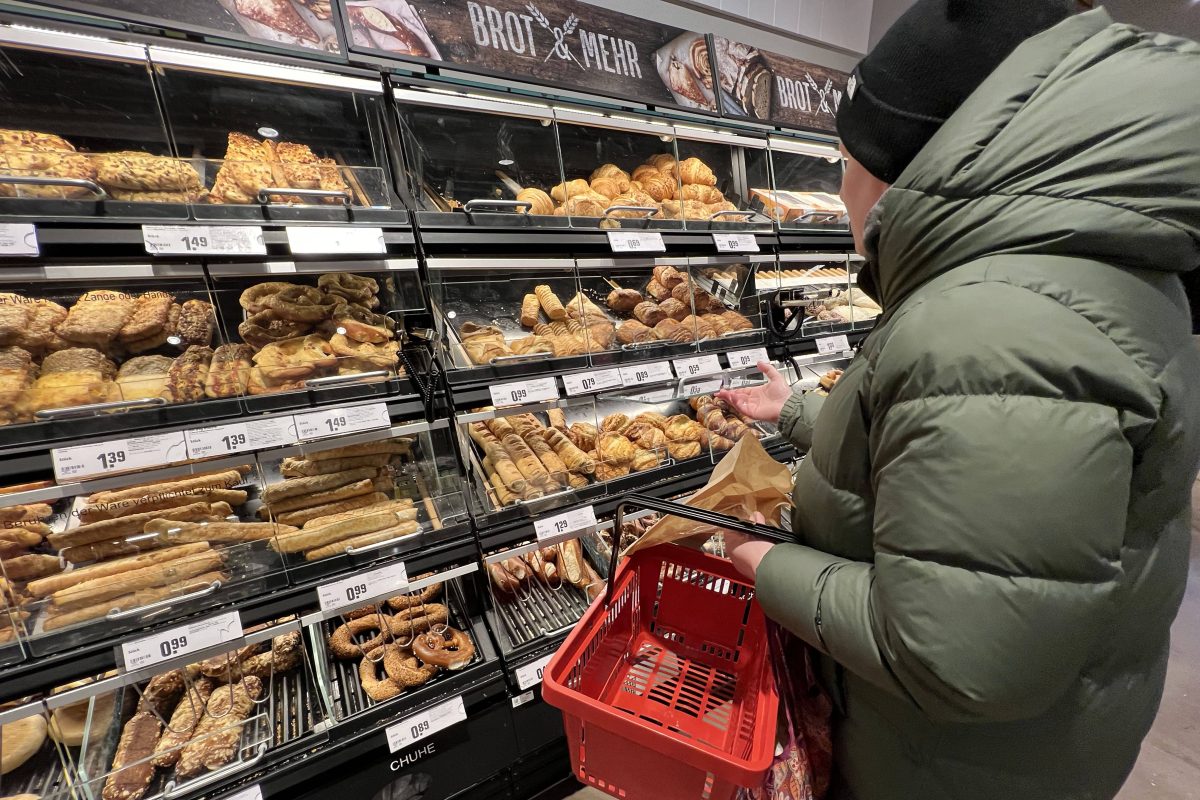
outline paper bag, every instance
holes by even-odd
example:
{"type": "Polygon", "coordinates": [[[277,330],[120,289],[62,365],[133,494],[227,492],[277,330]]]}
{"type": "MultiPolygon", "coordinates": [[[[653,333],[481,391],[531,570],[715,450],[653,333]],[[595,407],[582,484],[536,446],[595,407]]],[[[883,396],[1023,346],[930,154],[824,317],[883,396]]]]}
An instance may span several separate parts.
{"type": "MultiPolygon", "coordinates": [[[[719,513],[749,521],[755,512],[763,514],[768,525],[779,527],[783,510],[790,505],[792,479],[788,468],[769,456],[756,437],[746,435],[717,464],[707,484],[686,501],[686,505],[719,513]]],[[[663,543],[674,542],[699,546],[721,529],[673,516],[664,516],[623,553],[627,555],[663,543]]]]}

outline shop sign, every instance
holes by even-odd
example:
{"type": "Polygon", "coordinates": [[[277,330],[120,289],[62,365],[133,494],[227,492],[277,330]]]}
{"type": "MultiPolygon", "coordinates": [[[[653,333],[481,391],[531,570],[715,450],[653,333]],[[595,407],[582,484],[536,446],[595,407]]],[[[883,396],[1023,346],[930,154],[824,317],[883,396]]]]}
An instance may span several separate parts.
{"type": "Polygon", "coordinates": [[[714,36],[714,52],[718,74],[722,114],[790,127],[827,132],[836,132],[836,115],[847,89],[849,74],[730,40],[720,36],[714,36]]]}

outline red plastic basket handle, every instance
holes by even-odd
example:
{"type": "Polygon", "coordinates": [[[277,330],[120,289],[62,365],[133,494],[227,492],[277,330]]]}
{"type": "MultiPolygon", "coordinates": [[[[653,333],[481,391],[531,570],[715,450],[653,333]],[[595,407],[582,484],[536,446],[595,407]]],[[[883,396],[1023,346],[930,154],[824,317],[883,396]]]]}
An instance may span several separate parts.
{"type": "Polygon", "coordinates": [[[790,532],[769,526],[746,522],[737,518],[661,499],[638,494],[623,496],[616,507],[613,531],[613,544],[608,575],[608,583],[605,598],[605,605],[610,605],[616,581],[615,577],[620,554],[619,544],[621,527],[626,510],[630,506],[659,512],[665,515],[675,516],[713,526],[780,543],[793,543],[797,540],[790,532]]]}

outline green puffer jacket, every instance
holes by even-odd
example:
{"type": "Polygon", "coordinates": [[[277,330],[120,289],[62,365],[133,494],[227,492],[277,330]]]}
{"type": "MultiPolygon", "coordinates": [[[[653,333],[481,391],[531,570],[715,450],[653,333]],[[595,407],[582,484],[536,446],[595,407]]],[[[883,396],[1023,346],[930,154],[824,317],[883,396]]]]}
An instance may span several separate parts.
{"type": "Polygon", "coordinates": [[[796,477],[794,528],[803,544],[774,547],[760,567],[756,584],[764,610],[821,652],[820,672],[835,701],[835,764],[857,800],[1060,800],[1113,797],[1127,776],[1161,699],[1171,625],[1185,588],[1189,545],[1189,493],[1200,464],[1200,362],[1179,274],[1200,266],[1200,45],[1117,25],[1099,9],[1071,19],[1022,45],[958,111],[880,202],[867,274],[886,312],[828,399],[794,396],[782,412],[783,431],[808,454],[796,477]]]}

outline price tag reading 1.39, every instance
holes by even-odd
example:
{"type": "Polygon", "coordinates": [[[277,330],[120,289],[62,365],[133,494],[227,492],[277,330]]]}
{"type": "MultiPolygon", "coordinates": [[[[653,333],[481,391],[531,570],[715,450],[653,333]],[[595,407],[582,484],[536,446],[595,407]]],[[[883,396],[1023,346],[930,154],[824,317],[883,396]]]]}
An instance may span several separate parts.
{"type": "Polygon", "coordinates": [[[597,522],[593,506],[585,506],[559,514],[542,518],[535,521],[534,525],[537,538],[540,542],[596,526],[597,522]]]}
{"type": "Polygon", "coordinates": [[[322,612],[328,612],[354,605],[361,605],[361,601],[389,593],[400,594],[407,588],[408,582],[405,565],[401,562],[391,564],[337,581],[319,586],[317,590],[319,604],[322,612]]]}
{"type": "Polygon", "coordinates": [[[304,441],[342,435],[391,426],[391,420],[385,402],[319,411],[293,416],[297,439],[304,441]]]}
{"type": "Polygon", "coordinates": [[[560,399],[556,380],[552,377],[537,379],[489,387],[494,406],[501,407],[545,402],[560,399]]]}
{"type": "Polygon", "coordinates": [[[189,459],[199,459],[269,448],[295,443],[296,437],[293,420],[290,416],[257,420],[253,424],[239,423],[186,431],[189,459]]]}
{"type": "Polygon", "coordinates": [[[395,753],[423,739],[466,719],[467,715],[462,697],[459,697],[403,720],[387,728],[386,733],[390,752],[395,753]]]}
{"type": "Polygon", "coordinates": [[[620,368],[623,385],[627,387],[661,382],[674,379],[674,375],[669,362],[653,362],[655,363],[639,364],[620,368]]]}
{"type": "Polygon", "coordinates": [[[232,611],[223,614],[166,630],[150,636],[122,643],[121,648],[125,670],[138,669],[219,645],[225,642],[240,638],[243,634],[239,612],[232,611]]]}
{"type": "Polygon", "coordinates": [[[188,458],[183,432],[172,433],[63,448],[52,449],[51,454],[56,478],[59,482],[76,481],[91,477],[125,472],[170,464],[188,458]]]}

